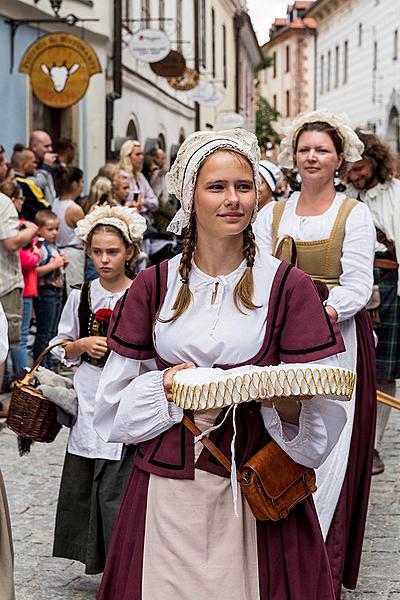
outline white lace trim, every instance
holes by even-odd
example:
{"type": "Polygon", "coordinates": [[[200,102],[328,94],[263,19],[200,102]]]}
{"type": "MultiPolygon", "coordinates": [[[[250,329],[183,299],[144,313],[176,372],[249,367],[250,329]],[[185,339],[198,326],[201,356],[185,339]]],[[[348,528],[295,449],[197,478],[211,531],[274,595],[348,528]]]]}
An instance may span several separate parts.
{"type": "Polygon", "coordinates": [[[192,212],[194,191],[198,172],[201,165],[208,156],[214,152],[226,148],[231,149],[246,157],[251,163],[257,194],[256,208],[253,215],[252,223],[256,217],[258,202],[258,192],[260,184],[260,178],[258,170],[260,153],[256,136],[250,132],[242,129],[234,129],[220,132],[196,132],[187,138],[180,148],[176,159],[172,167],[166,176],[166,182],[169,193],[174,194],[181,203],[181,208],[176,214],[169,225],[167,230],[177,235],[181,234],[182,230],[188,226],[192,212]]]}
{"type": "Polygon", "coordinates": [[[362,154],[364,150],[364,145],[355,132],[347,116],[343,114],[333,112],[327,109],[319,110],[301,114],[296,117],[290,126],[282,131],[285,135],[280,145],[280,153],[278,156],[278,162],[280,167],[290,169],[294,168],[295,164],[294,157],[294,147],[298,133],[305,124],[319,121],[327,123],[335,128],[343,141],[343,145],[344,161],[351,163],[356,162],[362,159],[362,154]]]}

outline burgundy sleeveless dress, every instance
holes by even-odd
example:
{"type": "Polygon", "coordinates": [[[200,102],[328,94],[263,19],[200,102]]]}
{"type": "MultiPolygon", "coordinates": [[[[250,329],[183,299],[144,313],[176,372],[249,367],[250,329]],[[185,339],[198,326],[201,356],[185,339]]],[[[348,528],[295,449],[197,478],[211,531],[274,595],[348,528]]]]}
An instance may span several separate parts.
{"type": "MultiPolygon", "coordinates": [[[[150,476],[154,475],[180,480],[193,480],[197,469],[226,478],[229,474],[204,447],[195,464],[193,436],[180,422],[155,438],[139,444],[131,475],[116,525],[97,600],[142,600],[143,559],[146,541],[146,515],[150,476]]],[[[256,522],[259,592],[257,598],[245,598],[252,600],[335,600],[328,557],[312,499],[310,497],[291,511],[287,518],[277,522],[256,522]]],[[[314,285],[309,277],[283,261],[277,270],[270,293],[266,330],[262,347],[249,362],[259,365],[275,365],[284,362],[306,362],[322,359],[343,351],[344,347],[337,325],[331,322],[322,306],[314,285]]],[[[152,339],[152,326],[157,310],[162,304],[166,290],[168,262],[152,267],[140,273],[129,290],[116,306],[109,331],[109,347],[120,355],[137,360],[156,358],[160,370],[169,365],[155,352],[152,339]]],[[[236,461],[239,469],[254,454],[271,439],[264,426],[259,403],[252,402],[238,405],[236,416],[236,461]]],[[[221,427],[210,434],[210,439],[229,457],[233,431],[232,418],[230,414],[221,427]]],[[[188,589],[186,596],[175,600],[188,600],[196,597],[196,589],[188,589]]],[[[215,422],[220,423],[225,415],[223,408],[215,422]]],[[[225,369],[238,365],[215,365],[225,369]]],[[[216,588],[214,598],[221,598],[216,588]]],[[[170,507],[179,512],[180,507],[170,507]]]]}

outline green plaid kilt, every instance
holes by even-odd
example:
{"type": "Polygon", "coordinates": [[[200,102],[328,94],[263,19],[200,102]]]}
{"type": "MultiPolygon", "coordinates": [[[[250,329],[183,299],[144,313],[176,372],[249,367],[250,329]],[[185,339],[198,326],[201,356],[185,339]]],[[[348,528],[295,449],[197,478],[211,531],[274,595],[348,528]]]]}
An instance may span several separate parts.
{"type": "MultiPolygon", "coordinates": [[[[397,291],[398,274],[397,270],[390,270],[378,268],[374,268],[374,278],[375,282],[379,283],[379,288],[381,299],[379,310],[381,325],[376,331],[378,338],[378,343],[376,351],[376,375],[378,380],[392,380],[400,378],[400,301],[397,291]]],[[[378,253],[375,258],[387,258],[386,253],[378,253]]]]}

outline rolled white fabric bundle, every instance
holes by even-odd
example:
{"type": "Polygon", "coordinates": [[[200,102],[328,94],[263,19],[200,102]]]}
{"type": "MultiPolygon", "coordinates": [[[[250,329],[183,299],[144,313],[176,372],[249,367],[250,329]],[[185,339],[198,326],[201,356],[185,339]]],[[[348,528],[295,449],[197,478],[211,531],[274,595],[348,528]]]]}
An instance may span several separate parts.
{"type": "Polygon", "coordinates": [[[309,396],[347,401],[351,398],[356,380],[356,374],[348,369],[331,367],[321,364],[294,363],[263,367],[248,365],[228,370],[217,368],[197,368],[184,370],[177,372],[173,380],[172,390],[174,403],[183,409],[198,410],[223,407],[259,399],[266,399],[276,397],[300,397],[309,396]]]}

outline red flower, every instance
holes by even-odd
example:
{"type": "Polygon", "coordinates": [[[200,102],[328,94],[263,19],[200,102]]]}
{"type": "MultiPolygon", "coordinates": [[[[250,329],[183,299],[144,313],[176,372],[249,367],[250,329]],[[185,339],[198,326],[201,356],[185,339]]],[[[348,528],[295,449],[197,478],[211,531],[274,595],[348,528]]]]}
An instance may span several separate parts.
{"type": "Polygon", "coordinates": [[[111,318],[112,312],[114,312],[110,309],[108,308],[102,308],[95,312],[95,317],[97,321],[109,323],[111,318]]]}

